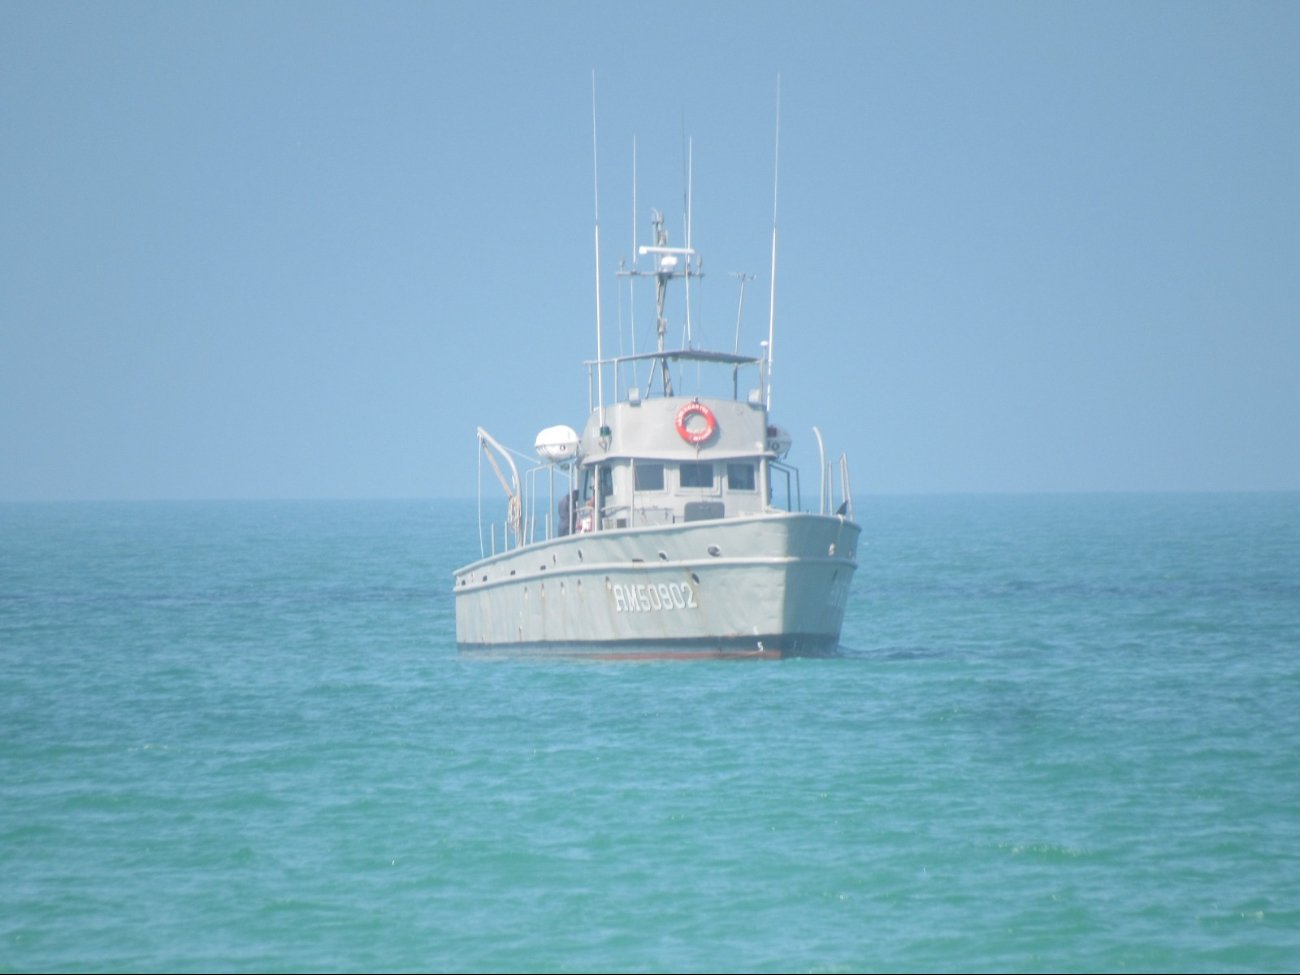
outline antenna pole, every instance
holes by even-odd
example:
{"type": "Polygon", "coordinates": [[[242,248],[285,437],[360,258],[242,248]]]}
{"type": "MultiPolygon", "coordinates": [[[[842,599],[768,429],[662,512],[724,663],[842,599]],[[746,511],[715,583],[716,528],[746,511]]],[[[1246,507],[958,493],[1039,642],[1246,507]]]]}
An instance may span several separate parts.
{"type": "Polygon", "coordinates": [[[637,234],[637,139],[634,133],[632,144],[632,246],[631,250],[633,269],[636,269],[638,239],[637,234]]]}
{"type": "MultiPolygon", "coordinates": [[[[691,247],[691,236],[693,160],[693,139],[689,139],[687,145],[686,226],[686,248],[689,252],[691,247]]],[[[691,264],[692,258],[688,253],[686,257],[685,292],[686,305],[685,316],[687,347],[692,344],[691,297],[690,281],[692,274],[691,264]]]]}
{"type": "Polygon", "coordinates": [[[780,74],[777,79],[776,129],[775,140],[772,236],[771,247],[771,271],[769,307],[769,334],[767,350],[767,385],[766,408],[771,411],[772,389],[771,378],[773,368],[776,265],[777,253],[777,199],[779,167],[780,91],[780,74]]]}
{"type": "MultiPolygon", "coordinates": [[[[636,274],[637,264],[637,135],[632,135],[632,273],[628,278],[628,325],[629,337],[632,341],[632,355],[637,355],[637,278],[636,274]]],[[[632,381],[637,382],[637,368],[632,366],[632,381]]]]}
{"type": "Polygon", "coordinates": [[[687,180],[686,235],[686,246],[689,251],[692,245],[692,216],[693,194],[693,137],[688,140],[687,153],[687,180]]]}
{"type": "Polygon", "coordinates": [[[593,143],[593,178],[595,223],[594,230],[595,264],[595,293],[597,396],[598,404],[601,411],[601,423],[603,427],[604,417],[601,310],[600,289],[600,249],[598,171],[596,113],[596,72],[592,69],[592,121],[593,143]]]}

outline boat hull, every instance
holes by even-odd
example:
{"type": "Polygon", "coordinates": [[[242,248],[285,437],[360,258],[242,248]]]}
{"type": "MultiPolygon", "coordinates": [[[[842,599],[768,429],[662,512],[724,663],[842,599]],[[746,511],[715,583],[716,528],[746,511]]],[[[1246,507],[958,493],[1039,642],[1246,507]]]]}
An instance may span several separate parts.
{"type": "Polygon", "coordinates": [[[768,658],[833,655],[837,650],[856,554],[860,527],[843,517],[790,513],[780,513],[574,535],[516,549],[467,566],[455,573],[457,641],[462,652],[495,655],[557,655],[599,658],[768,658]]]}

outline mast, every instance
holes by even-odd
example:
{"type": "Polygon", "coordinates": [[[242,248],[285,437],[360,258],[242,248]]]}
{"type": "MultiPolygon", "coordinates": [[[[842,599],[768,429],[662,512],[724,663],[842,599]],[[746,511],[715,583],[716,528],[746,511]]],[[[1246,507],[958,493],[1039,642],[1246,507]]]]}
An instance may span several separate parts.
{"type": "Polygon", "coordinates": [[[773,213],[772,224],[770,291],[769,304],[769,333],[767,347],[766,379],[767,383],[766,408],[770,412],[771,408],[772,392],[771,378],[773,367],[776,268],[777,252],[777,196],[779,169],[780,87],[780,74],[777,79],[776,129],[775,136],[774,163],[773,213]]]}
{"type": "MultiPolygon", "coordinates": [[[[691,278],[703,277],[702,266],[692,245],[693,157],[693,140],[688,140],[686,148],[685,228],[686,246],[670,247],[663,212],[651,208],[652,244],[636,246],[637,208],[637,141],[633,138],[632,190],[633,212],[633,256],[630,270],[621,261],[618,276],[633,279],[643,276],[655,278],[656,298],[656,350],[659,355],[654,357],[647,383],[647,393],[653,385],[655,368],[661,372],[664,396],[673,396],[672,380],[667,367],[667,327],[666,302],[668,283],[675,277],[685,278],[685,318],[684,322],[685,348],[689,348],[692,340],[691,296],[691,278]],[[649,256],[653,262],[653,270],[638,270],[637,258],[641,256],[649,256]]],[[[633,324],[633,346],[635,350],[635,328],[633,324]]]]}
{"type": "Polygon", "coordinates": [[[592,74],[592,117],[593,153],[594,225],[595,271],[595,302],[597,395],[601,424],[604,425],[603,371],[602,338],[600,289],[600,247],[598,173],[596,114],[596,76],[594,68],[592,74]]]}
{"type": "MultiPolygon", "coordinates": [[[[691,247],[692,189],[693,167],[693,139],[688,139],[687,146],[686,212],[685,217],[685,242],[688,255],[693,254],[691,247]]],[[[686,260],[685,289],[685,322],[686,344],[688,348],[693,340],[691,313],[691,290],[690,286],[691,272],[691,257],[687,256],[686,260]]]]}
{"type": "MultiPolygon", "coordinates": [[[[637,195],[638,185],[637,156],[638,148],[635,134],[632,140],[632,203],[631,225],[632,231],[631,247],[633,275],[629,279],[628,297],[629,301],[629,321],[630,343],[633,354],[637,353],[635,274],[637,267],[637,216],[638,212],[637,195]]],[[[637,383],[637,375],[635,365],[632,370],[633,383],[637,383]]],[[[647,376],[647,391],[652,374],[647,376]]]]}
{"type": "Polygon", "coordinates": [[[619,275],[629,277],[654,276],[656,286],[656,351],[660,354],[651,370],[651,382],[653,382],[653,369],[658,368],[662,374],[664,396],[673,396],[673,390],[671,378],[667,370],[666,359],[662,354],[667,350],[666,341],[667,330],[666,301],[668,283],[675,277],[689,278],[703,276],[696,266],[692,266],[691,260],[695,255],[694,248],[668,246],[668,235],[663,215],[658,209],[651,209],[651,217],[654,244],[638,246],[634,253],[639,256],[651,256],[654,263],[654,271],[641,271],[636,269],[634,257],[632,270],[620,270],[619,275]]]}

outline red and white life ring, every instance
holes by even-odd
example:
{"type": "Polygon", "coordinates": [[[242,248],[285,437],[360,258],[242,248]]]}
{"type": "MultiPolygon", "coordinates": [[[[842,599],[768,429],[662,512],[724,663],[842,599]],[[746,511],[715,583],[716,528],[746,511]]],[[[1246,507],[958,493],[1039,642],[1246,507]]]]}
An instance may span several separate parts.
{"type": "Polygon", "coordinates": [[[710,409],[696,400],[683,405],[677,412],[675,420],[676,430],[683,440],[692,445],[698,445],[710,439],[716,430],[716,418],[710,409]]]}

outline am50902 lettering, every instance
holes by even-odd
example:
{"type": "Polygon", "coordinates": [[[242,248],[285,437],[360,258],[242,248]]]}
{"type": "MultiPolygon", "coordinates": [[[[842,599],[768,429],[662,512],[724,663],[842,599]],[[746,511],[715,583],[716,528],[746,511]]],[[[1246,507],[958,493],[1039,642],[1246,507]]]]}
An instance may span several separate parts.
{"type": "Polygon", "coordinates": [[[698,608],[696,593],[690,583],[612,583],[610,587],[616,612],[643,612],[693,610],[698,608]]]}

